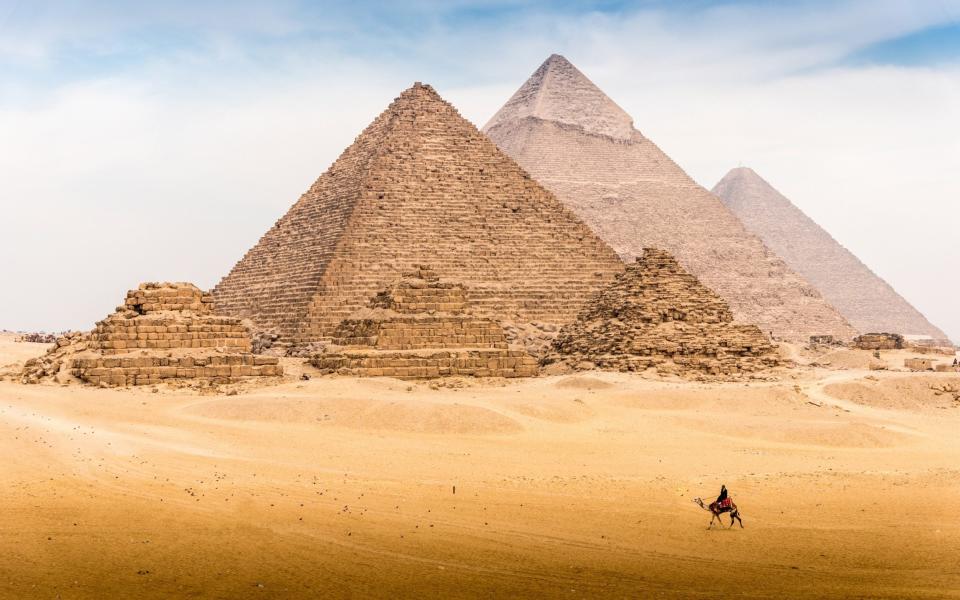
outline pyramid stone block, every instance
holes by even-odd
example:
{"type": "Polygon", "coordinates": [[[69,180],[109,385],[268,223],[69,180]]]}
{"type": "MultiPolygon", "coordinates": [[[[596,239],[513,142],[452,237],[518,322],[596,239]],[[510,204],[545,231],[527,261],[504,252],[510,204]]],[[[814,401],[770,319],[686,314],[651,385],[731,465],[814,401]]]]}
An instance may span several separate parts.
{"type": "Polygon", "coordinates": [[[648,245],[670,251],[684,267],[727,301],[736,317],[789,340],[805,340],[811,335],[832,335],[840,339],[851,339],[856,332],[820,295],[817,290],[772,253],[759,238],[749,233],[721,201],[697,184],[661,150],[634,128],[630,117],[562,56],[552,55],[483,128],[485,133],[610,244],[626,262],[635,259],[648,245]]]}
{"type": "Polygon", "coordinates": [[[259,329],[275,329],[287,342],[300,343],[329,339],[344,318],[366,305],[369,298],[392,283],[410,264],[429,263],[440,277],[462,282],[471,289],[475,314],[511,321],[563,324],[573,319],[589,295],[624,269],[615,252],[428,86],[417,83],[398,97],[234,267],[214,290],[218,313],[252,319],[259,329]]]}
{"type": "Polygon", "coordinates": [[[885,281],[874,273],[853,254],[750,168],[733,168],[712,190],[751,233],[756,235],[794,270],[811,282],[821,293],[854,327],[863,332],[891,331],[910,336],[928,336],[932,341],[950,347],[946,334],[932,324],[885,281]]]}
{"type": "Polygon", "coordinates": [[[772,368],[780,364],[780,359],[769,338],[754,325],[736,323],[727,303],[681,267],[669,253],[649,247],[617,280],[596,294],[575,322],[562,328],[554,344],[555,358],[573,365],[585,363],[605,369],[636,371],[655,368],[662,373],[681,374],[735,375],[772,368]]]}

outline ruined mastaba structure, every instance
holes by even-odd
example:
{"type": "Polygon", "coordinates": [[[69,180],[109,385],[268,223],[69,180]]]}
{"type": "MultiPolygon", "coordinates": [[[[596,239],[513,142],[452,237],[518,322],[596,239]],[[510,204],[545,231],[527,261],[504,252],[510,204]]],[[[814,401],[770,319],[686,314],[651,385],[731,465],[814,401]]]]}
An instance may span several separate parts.
{"type": "Polygon", "coordinates": [[[442,281],[430,267],[420,265],[405,274],[395,285],[372,298],[367,308],[359,310],[339,324],[333,332],[332,343],[324,353],[314,356],[309,362],[322,371],[364,376],[385,376],[406,379],[425,379],[446,376],[516,377],[531,376],[537,373],[538,361],[522,349],[509,347],[502,327],[495,321],[472,314],[467,289],[463,284],[442,281]]]}
{"type": "Polygon", "coordinates": [[[45,356],[26,363],[23,375],[24,382],[35,383],[44,378],[60,375],[65,367],[72,376],[89,383],[113,386],[142,385],[179,381],[195,381],[209,383],[229,383],[251,377],[283,375],[282,367],[276,357],[256,356],[251,353],[250,328],[238,318],[212,314],[213,296],[188,283],[146,283],[128,292],[124,305],[98,323],[92,332],[62,337],[45,356]]]}
{"type": "Polygon", "coordinates": [[[370,297],[386,288],[413,264],[429,263],[438,276],[468,285],[478,315],[521,322],[565,323],[573,319],[588,296],[624,269],[615,252],[427,85],[418,83],[401,94],[360,136],[238,263],[214,290],[218,313],[252,319],[258,328],[275,330],[289,343],[329,340],[342,320],[366,305],[370,297]]]}
{"type": "Polygon", "coordinates": [[[893,333],[867,333],[857,336],[853,341],[853,346],[858,349],[869,350],[888,350],[903,349],[905,346],[903,336],[893,333]]]}
{"type": "Polygon", "coordinates": [[[853,254],[749,167],[733,168],[712,190],[740,220],[748,230],[758,236],[792,268],[813,284],[830,303],[860,332],[891,331],[906,335],[930,336],[933,340],[949,346],[946,334],[932,324],[885,281],[874,273],[853,254]]]}
{"type": "Polygon", "coordinates": [[[780,358],[769,338],[754,325],[737,323],[727,303],[680,266],[673,256],[662,250],[648,248],[616,280],[593,297],[575,322],[562,328],[554,344],[554,358],[575,366],[581,365],[625,371],[642,371],[652,367],[662,374],[731,376],[768,369],[780,365],[780,358]]]}
{"type": "Polygon", "coordinates": [[[811,335],[830,335],[849,340],[856,332],[820,295],[817,290],[774,255],[757,237],[749,233],[716,197],[693,181],[678,165],[633,127],[632,119],[561,55],[550,56],[484,127],[484,132],[588,224],[628,262],[649,246],[660,247],[675,255],[682,265],[729,303],[735,316],[789,340],[805,340],[811,335]]]}

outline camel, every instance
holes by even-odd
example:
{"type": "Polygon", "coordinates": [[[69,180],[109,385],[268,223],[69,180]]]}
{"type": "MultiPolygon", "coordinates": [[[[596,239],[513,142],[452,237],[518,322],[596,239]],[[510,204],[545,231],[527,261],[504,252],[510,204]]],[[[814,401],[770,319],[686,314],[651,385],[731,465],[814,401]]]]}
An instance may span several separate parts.
{"type": "Polygon", "coordinates": [[[730,512],[731,520],[729,527],[733,526],[735,520],[739,522],[742,529],[744,526],[736,504],[731,501],[729,507],[725,508],[718,508],[717,502],[712,502],[708,507],[701,498],[697,497],[692,501],[702,508],[710,512],[712,516],[708,529],[712,528],[713,523],[715,519],[722,525],[722,521],[720,519],[720,515],[725,512],[730,512]]]}

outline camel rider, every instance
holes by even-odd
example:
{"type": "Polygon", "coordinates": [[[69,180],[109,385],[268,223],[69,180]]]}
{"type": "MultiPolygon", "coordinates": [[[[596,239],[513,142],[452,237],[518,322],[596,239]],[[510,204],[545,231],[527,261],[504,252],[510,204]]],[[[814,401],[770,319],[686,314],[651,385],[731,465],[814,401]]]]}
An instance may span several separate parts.
{"type": "Polygon", "coordinates": [[[722,506],[722,503],[726,500],[728,496],[728,492],[726,487],[722,484],[721,490],[716,502],[718,506],[722,506]]]}

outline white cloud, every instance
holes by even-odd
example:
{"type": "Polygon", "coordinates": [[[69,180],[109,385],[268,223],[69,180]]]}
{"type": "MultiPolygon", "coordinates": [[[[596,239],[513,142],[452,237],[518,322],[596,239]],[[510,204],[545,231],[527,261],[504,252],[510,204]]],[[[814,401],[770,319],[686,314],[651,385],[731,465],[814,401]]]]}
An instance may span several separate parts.
{"type": "MultiPolygon", "coordinates": [[[[277,35],[319,28],[297,20],[292,12],[246,5],[225,24],[211,24],[216,11],[176,17],[204,34],[202,43],[153,56],[102,75],[70,76],[53,86],[0,78],[0,209],[3,215],[0,280],[21,292],[0,295],[0,328],[85,328],[106,314],[128,288],[145,279],[176,279],[211,286],[400,91],[415,80],[431,82],[476,125],[482,125],[550,52],[563,52],[634,116],[637,126],[708,188],[737,162],[748,163],[835,235],[956,339],[960,337],[960,315],[947,299],[960,293],[953,271],[960,252],[956,173],[960,171],[960,73],[955,65],[929,69],[830,67],[861,46],[927,26],[960,12],[960,3],[883,2],[814,3],[818,10],[731,5],[694,16],[650,9],[619,17],[552,15],[534,7],[520,17],[495,25],[430,21],[419,34],[371,41],[371,32],[358,31],[355,41],[298,35],[251,47],[237,31],[277,35]]],[[[33,60],[56,64],[56,48],[79,39],[105,38],[123,24],[87,16],[70,35],[65,25],[36,26],[43,34],[0,43],[0,57],[11,61],[10,47],[33,60]]],[[[334,29],[341,14],[320,25],[334,29]]]]}

